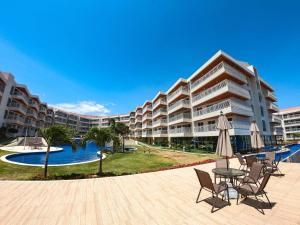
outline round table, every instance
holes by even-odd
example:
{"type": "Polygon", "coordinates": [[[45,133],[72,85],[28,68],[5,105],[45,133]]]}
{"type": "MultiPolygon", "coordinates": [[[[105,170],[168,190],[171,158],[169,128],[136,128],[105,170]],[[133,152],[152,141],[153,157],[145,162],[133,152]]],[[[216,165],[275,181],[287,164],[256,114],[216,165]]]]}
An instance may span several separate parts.
{"type": "Polygon", "coordinates": [[[234,188],[233,179],[238,177],[246,175],[245,174],[245,172],[241,170],[232,168],[216,168],[211,171],[214,173],[215,177],[215,184],[216,182],[216,175],[218,175],[225,178],[229,178],[230,180],[231,186],[230,188],[227,184],[227,190],[229,193],[230,199],[231,198],[235,198],[235,197],[237,194],[236,190],[234,188]],[[231,196],[230,194],[231,192],[232,194],[231,196]],[[232,190],[229,190],[230,189],[232,190]]]}

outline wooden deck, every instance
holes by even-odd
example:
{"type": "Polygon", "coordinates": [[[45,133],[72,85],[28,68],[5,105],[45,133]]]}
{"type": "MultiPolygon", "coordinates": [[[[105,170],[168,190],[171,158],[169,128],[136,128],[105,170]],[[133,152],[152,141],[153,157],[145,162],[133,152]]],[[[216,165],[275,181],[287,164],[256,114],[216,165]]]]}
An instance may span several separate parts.
{"type": "MultiPolygon", "coordinates": [[[[59,224],[63,225],[70,224],[105,224],[109,225],[116,224],[135,224],[139,225],[146,224],[180,224],[239,224],[278,224],[283,225],[300,224],[300,164],[281,164],[281,169],[287,175],[283,177],[272,177],[267,188],[271,202],[276,204],[272,209],[265,209],[265,215],[263,215],[250,205],[254,202],[241,203],[237,206],[233,200],[231,206],[227,206],[212,214],[210,212],[211,206],[204,202],[196,204],[195,200],[199,189],[199,184],[192,167],[152,173],[127,176],[84,180],[60,181],[0,181],[0,224],[33,224],[42,225],[59,224]]],[[[210,172],[214,164],[207,164],[196,167],[210,172]]],[[[203,192],[202,198],[209,197],[209,193],[203,192]]],[[[233,164],[237,165],[236,160],[233,164]]]]}

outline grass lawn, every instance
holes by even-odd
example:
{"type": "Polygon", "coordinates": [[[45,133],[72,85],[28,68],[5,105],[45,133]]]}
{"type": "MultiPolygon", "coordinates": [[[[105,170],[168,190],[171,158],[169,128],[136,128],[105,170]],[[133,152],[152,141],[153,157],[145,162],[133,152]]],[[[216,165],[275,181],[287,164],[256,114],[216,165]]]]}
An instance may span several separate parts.
{"type": "MultiPolygon", "coordinates": [[[[118,175],[139,173],[164,169],[185,164],[189,164],[209,159],[215,159],[218,157],[213,154],[194,154],[174,151],[166,150],[160,150],[156,148],[151,148],[139,147],[137,151],[132,153],[117,153],[110,155],[105,159],[103,161],[103,171],[108,175],[118,175]]],[[[94,163],[89,163],[71,166],[49,167],[49,179],[60,179],[81,178],[90,176],[96,174],[98,170],[98,162],[92,162],[94,163]]],[[[43,173],[43,168],[37,167],[16,165],[0,161],[0,180],[22,180],[39,179],[43,173]]],[[[11,153],[9,152],[0,150],[0,156],[11,153]]]]}

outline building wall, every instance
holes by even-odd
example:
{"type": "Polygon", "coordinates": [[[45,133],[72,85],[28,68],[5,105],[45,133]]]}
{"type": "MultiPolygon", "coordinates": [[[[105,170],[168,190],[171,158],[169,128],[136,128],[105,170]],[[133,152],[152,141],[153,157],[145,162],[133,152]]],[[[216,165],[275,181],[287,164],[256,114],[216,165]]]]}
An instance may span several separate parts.
{"type": "Polygon", "coordinates": [[[277,135],[281,135],[283,139],[283,140],[288,141],[296,140],[300,140],[300,107],[293,107],[295,108],[284,109],[280,110],[280,112],[275,114],[275,116],[281,119],[281,124],[277,124],[274,128],[274,134],[277,135]]]}

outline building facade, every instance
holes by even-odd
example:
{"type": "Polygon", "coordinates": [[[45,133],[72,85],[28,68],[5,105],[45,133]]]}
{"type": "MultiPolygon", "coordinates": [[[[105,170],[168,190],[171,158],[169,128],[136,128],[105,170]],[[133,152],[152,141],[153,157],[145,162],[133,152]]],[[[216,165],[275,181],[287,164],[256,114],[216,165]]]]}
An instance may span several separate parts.
{"type": "Polygon", "coordinates": [[[299,141],[300,139],[300,106],[296,107],[285,109],[280,110],[279,112],[274,115],[277,118],[282,122],[274,127],[274,135],[276,135],[280,137],[285,141],[295,141],[295,140],[299,141]]]}
{"type": "Polygon", "coordinates": [[[35,136],[37,130],[56,124],[63,125],[75,131],[79,135],[84,135],[91,127],[108,127],[110,119],[113,118],[117,123],[121,122],[129,126],[129,115],[98,116],[82,115],[48,107],[47,103],[41,102],[38,96],[32,95],[26,86],[17,83],[12,75],[8,73],[0,72],[0,127],[6,127],[7,135],[12,137],[23,136],[35,136]]]}
{"type": "Polygon", "coordinates": [[[117,122],[123,122],[129,126],[132,138],[150,143],[165,145],[176,144],[196,144],[216,143],[218,132],[216,128],[217,119],[221,112],[227,116],[232,126],[230,133],[235,150],[250,148],[250,123],[255,119],[267,144],[274,141],[272,134],[279,122],[272,115],[280,110],[275,103],[277,100],[272,86],[263,80],[254,66],[237,60],[222,51],[218,52],[186,79],[180,78],[165,92],[160,91],[152,100],[148,100],[128,114],[115,116],[92,116],[80,115],[50,108],[36,96],[31,95],[26,86],[15,83],[12,75],[5,73],[1,73],[0,94],[1,98],[0,125],[17,129],[16,135],[23,135],[27,129],[32,136],[37,128],[47,127],[52,124],[60,124],[65,125],[75,130],[80,134],[84,134],[90,127],[109,127],[109,118],[115,118],[117,122]]]}
{"type": "Polygon", "coordinates": [[[218,132],[216,128],[217,119],[221,112],[227,116],[233,128],[230,133],[235,149],[245,149],[250,148],[250,123],[255,119],[260,129],[266,144],[274,142],[272,135],[276,122],[274,122],[273,114],[279,111],[278,107],[275,103],[277,100],[272,86],[262,79],[257,70],[254,66],[244,62],[238,61],[222,51],[219,51],[188,78],[180,78],[165,92],[159,92],[152,100],[146,101],[143,105],[136,108],[135,112],[135,121],[131,120],[131,126],[134,127],[134,137],[150,143],[167,144],[215,143],[218,136],[218,132]]]}

